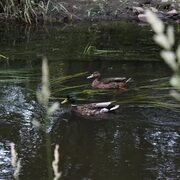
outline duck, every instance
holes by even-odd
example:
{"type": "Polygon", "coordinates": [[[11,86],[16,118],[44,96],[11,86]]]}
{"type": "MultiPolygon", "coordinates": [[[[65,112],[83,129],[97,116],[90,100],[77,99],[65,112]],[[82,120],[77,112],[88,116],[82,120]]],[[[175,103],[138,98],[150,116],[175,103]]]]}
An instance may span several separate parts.
{"type": "Polygon", "coordinates": [[[91,85],[93,88],[104,89],[122,89],[126,90],[128,87],[128,82],[131,81],[131,78],[121,77],[104,78],[102,78],[100,73],[97,71],[95,71],[95,72],[91,74],[91,75],[86,78],[89,79],[95,78],[92,83],[91,85]]]}
{"type": "Polygon", "coordinates": [[[78,114],[82,116],[96,116],[108,113],[113,112],[119,108],[119,105],[115,104],[112,102],[101,102],[97,103],[83,104],[79,105],[75,104],[76,100],[74,96],[70,95],[66,95],[68,96],[61,102],[61,104],[70,103],[71,105],[71,112],[76,113],[74,114],[78,114]]]}

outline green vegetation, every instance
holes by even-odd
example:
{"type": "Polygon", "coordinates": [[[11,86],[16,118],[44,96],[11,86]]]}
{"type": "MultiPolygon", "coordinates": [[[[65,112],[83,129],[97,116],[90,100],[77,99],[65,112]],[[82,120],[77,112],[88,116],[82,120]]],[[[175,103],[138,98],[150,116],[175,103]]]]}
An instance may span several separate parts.
{"type": "Polygon", "coordinates": [[[102,56],[111,55],[115,55],[119,53],[123,53],[122,52],[121,50],[102,50],[98,49],[94,46],[89,46],[87,45],[84,50],[83,54],[88,55],[95,55],[102,56]]]}
{"type": "Polygon", "coordinates": [[[49,105],[49,101],[51,94],[49,84],[49,72],[48,63],[46,58],[43,58],[42,67],[42,87],[41,85],[40,90],[37,91],[37,98],[40,104],[44,107],[45,111],[45,113],[44,124],[40,124],[40,122],[36,119],[34,119],[33,124],[39,128],[43,128],[46,134],[46,146],[47,160],[48,178],[49,179],[53,179],[53,173],[54,171],[54,179],[59,179],[61,176],[61,172],[59,172],[58,167],[59,157],[58,146],[56,145],[54,153],[55,159],[53,162],[52,157],[52,152],[51,137],[48,132],[49,126],[49,119],[52,114],[59,108],[59,103],[57,102],[55,102],[51,105],[49,105]],[[53,172],[52,171],[51,166],[53,166],[53,172]]]}
{"type": "Polygon", "coordinates": [[[147,19],[148,21],[155,33],[154,37],[153,37],[155,42],[163,48],[163,49],[160,54],[162,58],[168,65],[172,70],[174,73],[171,79],[170,78],[170,83],[174,88],[175,89],[171,91],[171,95],[177,100],[180,101],[180,92],[179,94],[180,88],[180,45],[178,46],[176,51],[173,50],[175,44],[174,29],[172,26],[168,26],[165,33],[165,27],[163,23],[160,19],[157,18],[155,14],[148,10],[146,11],[147,19]]]}
{"type": "Polygon", "coordinates": [[[50,16],[48,16],[48,12],[56,9],[58,12],[59,8],[57,5],[55,5],[53,1],[49,0],[45,1],[27,0],[22,1],[16,0],[5,0],[0,3],[1,16],[4,16],[4,18],[9,19],[22,21],[28,24],[37,23],[40,21],[50,21],[50,16]]]}
{"type": "Polygon", "coordinates": [[[0,55],[0,59],[4,59],[8,60],[9,58],[1,54],[0,55]]]}
{"type": "Polygon", "coordinates": [[[30,81],[32,82],[37,80],[37,74],[29,71],[25,69],[21,69],[17,70],[0,70],[0,82],[12,82],[17,83],[28,82],[26,81],[30,82],[30,81]]]}
{"type": "Polygon", "coordinates": [[[10,20],[18,20],[25,23],[29,24],[49,21],[50,22],[67,22],[75,20],[75,21],[84,20],[104,20],[115,19],[113,20],[122,19],[133,19],[137,18],[138,7],[144,7],[141,9],[151,8],[159,10],[165,13],[173,7],[178,10],[179,6],[179,2],[174,0],[170,1],[160,2],[162,1],[153,1],[149,4],[144,1],[140,2],[135,0],[133,1],[128,0],[124,1],[115,0],[113,1],[102,0],[84,1],[83,0],[75,1],[74,2],[69,0],[65,1],[55,0],[2,0],[0,3],[0,18],[10,20]]]}
{"type": "MultiPolygon", "coordinates": [[[[30,24],[32,23],[32,19],[36,21],[37,21],[37,13],[36,9],[38,6],[38,4],[33,1],[29,0],[23,1],[11,0],[1,1],[1,13],[6,17],[4,18],[11,19],[16,19],[21,20],[25,22],[30,24]]],[[[42,12],[46,9],[41,9],[43,10],[42,12]]]]}

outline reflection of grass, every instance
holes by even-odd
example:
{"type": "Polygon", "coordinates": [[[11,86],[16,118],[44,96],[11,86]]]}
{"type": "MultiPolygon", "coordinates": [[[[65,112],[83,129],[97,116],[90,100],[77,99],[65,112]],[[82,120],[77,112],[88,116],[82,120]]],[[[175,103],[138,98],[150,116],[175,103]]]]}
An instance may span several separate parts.
{"type": "MultiPolygon", "coordinates": [[[[161,82],[156,84],[144,85],[143,87],[143,85],[133,89],[134,90],[130,92],[132,93],[126,94],[126,96],[124,98],[119,101],[118,102],[118,103],[123,104],[133,104],[138,105],[136,106],[142,105],[145,107],[156,107],[160,108],[169,109],[176,111],[180,111],[180,107],[178,102],[174,101],[170,98],[169,91],[169,89],[173,89],[172,88],[166,79],[166,82],[161,82]]],[[[159,79],[160,82],[163,79],[159,79]]]]}
{"type": "Polygon", "coordinates": [[[154,107],[168,109],[176,111],[180,111],[180,108],[178,103],[170,98],[168,91],[171,87],[168,82],[168,78],[158,78],[160,79],[153,80],[146,82],[140,84],[142,85],[136,85],[136,87],[128,90],[130,91],[122,92],[111,90],[107,90],[91,89],[91,87],[87,85],[89,84],[84,84],[72,86],[68,86],[58,89],[54,89],[53,92],[54,95],[61,94],[61,96],[64,96],[70,93],[75,93],[79,98],[77,99],[82,100],[87,102],[90,101],[95,100],[94,98],[102,96],[102,100],[107,94],[110,98],[112,95],[112,99],[117,101],[117,103],[122,104],[134,105],[138,107],[140,106],[149,107],[154,107]]]}
{"type": "Polygon", "coordinates": [[[51,80],[51,85],[59,84],[72,79],[75,78],[83,76],[87,74],[87,72],[81,72],[83,73],[79,73],[72,75],[65,76],[61,77],[51,80]]]}
{"type": "MultiPolygon", "coordinates": [[[[117,103],[122,104],[134,105],[138,107],[140,106],[149,107],[155,107],[174,110],[175,111],[180,111],[180,108],[178,103],[170,98],[169,93],[169,89],[172,89],[168,81],[168,77],[150,80],[150,81],[141,82],[135,85],[127,91],[124,92],[116,90],[110,90],[92,89],[89,83],[81,84],[78,83],[78,79],[86,75],[86,72],[83,72],[56,78],[50,80],[51,88],[51,92],[54,97],[52,99],[59,99],[63,98],[68,94],[73,93],[77,95],[79,100],[86,102],[90,101],[88,102],[96,101],[98,96],[98,99],[104,99],[108,94],[109,100],[112,96],[112,100],[116,100],[117,103]],[[70,84],[73,82],[73,85],[70,84]]],[[[37,81],[38,75],[32,72],[25,70],[17,70],[19,71],[11,70],[6,71],[0,70],[0,82],[20,82],[20,83],[28,81],[37,81]]]]}
{"type": "Polygon", "coordinates": [[[27,70],[0,70],[0,82],[24,82],[28,80],[29,81],[35,81],[37,78],[37,74],[31,72],[27,70]]]}
{"type": "Polygon", "coordinates": [[[56,89],[52,90],[52,92],[53,94],[65,92],[65,93],[70,90],[72,91],[76,91],[76,93],[79,88],[85,87],[89,84],[81,84],[83,85],[70,86],[64,87],[59,88],[61,89],[56,89]]]}

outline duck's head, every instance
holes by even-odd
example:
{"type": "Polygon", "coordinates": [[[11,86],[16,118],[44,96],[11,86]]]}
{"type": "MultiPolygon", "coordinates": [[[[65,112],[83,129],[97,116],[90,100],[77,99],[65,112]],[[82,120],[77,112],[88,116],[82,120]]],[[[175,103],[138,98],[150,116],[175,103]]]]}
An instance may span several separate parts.
{"type": "Polygon", "coordinates": [[[96,78],[98,78],[102,75],[97,71],[95,71],[95,72],[91,74],[91,75],[87,77],[87,79],[96,78]]]}
{"type": "Polygon", "coordinates": [[[60,103],[63,104],[67,103],[74,104],[76,100],[76,99],[74,95],[67,95],[67,97],[60,103]]]}

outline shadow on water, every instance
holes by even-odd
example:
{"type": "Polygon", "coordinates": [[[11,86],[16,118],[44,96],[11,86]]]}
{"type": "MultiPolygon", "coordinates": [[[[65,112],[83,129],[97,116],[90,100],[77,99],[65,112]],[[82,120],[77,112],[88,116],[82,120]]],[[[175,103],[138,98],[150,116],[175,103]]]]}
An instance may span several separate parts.
{"type": "Polygon", "coordinates": [[[152,34],[148,27],[141,27],[132,23],[115,23],[110,26],[106,24],[91,26],[87,25],[63,27],[33,27],[29,28],[6,26],[0,27],[0,34],[2,38],[0,46],[0,54],[8,56],[8,60],[1,59],[0,78],[0,167],[0,179],[11,179],[13,170],[10,164],[10,142],[14,142],[18,153],[22,161],[21,179],[47,179],[47,162],[45,138],[44,132],[33,127],[32,120],[44,121],[44,109],[36,102],[36,89],[41,80],[41,55],[48,56],[51,79],[52,101],[61,101],[67,94],[72,93],[76,94],[79,104],[104,101],[115,101],[121,106],[115,114],[108,114],[102,118],[96,117],[88,118],[71,114],[67,106],[62,106],[50,119],[50,126],[51,147],[54,148],[55,144],[60,144],[60,169],[63,173],[63,179],[138,179],[179,179],[180,174],[178,161],[180,156],[180,140],[179,104],[169,96],[170,85],[169,80],[171,73],[166,65],[159,60],[159,50],[151,40],[152,34]],[[129,90],[124,92],[113,90],[108,91],[91,89],[90,81],[86,79],[87,74],[97,70],[101,71],[103,77],[124,76],[133,78],[129,90]],[[84,49],[89,43],[99,49],[118,50],[118,54],[91,55],[87,56],[83,54],[84,49]]]}

